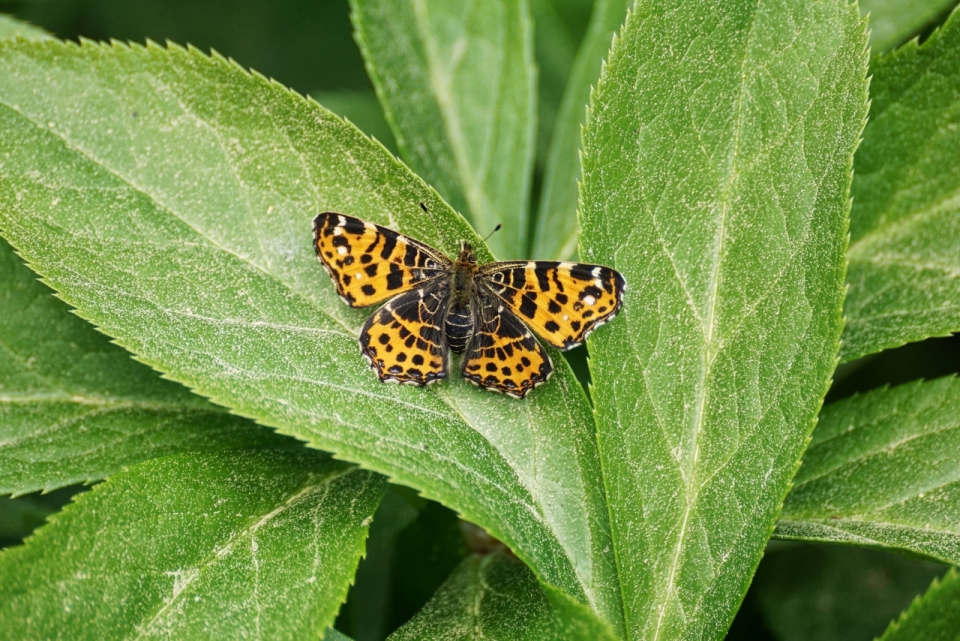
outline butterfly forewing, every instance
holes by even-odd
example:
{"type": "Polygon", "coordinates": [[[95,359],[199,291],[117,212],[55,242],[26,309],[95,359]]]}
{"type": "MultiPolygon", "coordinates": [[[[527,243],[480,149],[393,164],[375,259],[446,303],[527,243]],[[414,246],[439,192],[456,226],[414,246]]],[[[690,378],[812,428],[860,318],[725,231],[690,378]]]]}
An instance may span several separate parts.
{"type": "Polygon", "coordinates": [[[443,333],[443,326],[447,302],[447,296],[440,281],[432,281],[415,290],[403,294],[384,305],[367,320],[360,333],[361,350],[382,380],[419,385],[424,385],[446,378],[449,367],[449,353],[443,333]]]}
{"type": "Polygon", "coordinates": [[[541,261],[491,263],[480,268],[478,277],[485,286],[523,321],[553,346],[564,350],[576,347],[595,329],[612,318],[620,310],[625,283],[623,277],[616,271],[606,267],[576,263],[541,261]]]}
{"type": "Polygon", "coordinates": [[[451,265],[450,260],[429,246],[387,228],[349,216],[333,212],[325,212],[314,218],[314,240],[316,253],[330,275],[341,298],[352,307],[363,307],[376,304],[448,273],[451,265]]]}
{"type": "Polygon", "coordinates": [[[481,295],[478,299],[477,323],[476,332],[466,352],[462,366],[462,376],[471,382],[484,388],[522,398],[532,389],[547,380],[553,369],[549,356],[530,331],[516,316],[506,309],[495,299],[488,295],[481,295]]]}

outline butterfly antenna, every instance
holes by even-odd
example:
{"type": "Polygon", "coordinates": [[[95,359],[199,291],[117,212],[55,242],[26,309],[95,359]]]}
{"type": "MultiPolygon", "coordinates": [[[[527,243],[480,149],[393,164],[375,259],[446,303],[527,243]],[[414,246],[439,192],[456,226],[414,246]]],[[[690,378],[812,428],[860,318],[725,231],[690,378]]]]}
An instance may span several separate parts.
{"type": "Polygon", "coordinates": [[[423,211],[428,216],[440,235],[442,236],[449,247],[456,247],[456,246],[445,233],[438,224],[431,213],[423,202],[419,202],[419,206],[423,211]]]}
{"type": "Polygon", "coordinates": [[[491,236],[502,228],[502,224],[498,223],[496,226],[487,236],[483,238],[483,242],[486,242],[491,236]]]}

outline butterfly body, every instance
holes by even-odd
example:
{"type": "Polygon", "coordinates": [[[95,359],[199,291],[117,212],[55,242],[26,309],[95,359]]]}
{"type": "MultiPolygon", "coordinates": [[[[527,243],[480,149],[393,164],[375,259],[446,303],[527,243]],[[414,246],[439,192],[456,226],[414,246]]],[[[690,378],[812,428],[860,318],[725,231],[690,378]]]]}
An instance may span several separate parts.
{"type": "Polygon", "coordinates": [[[334,212],[325,212],[314,219],[315,250],[345,303],[359,308],[388,300],[366,322],[360,332],[361,351],[383,381],[423,386],[449,377],[450,353],[464,354],[460,375],[478,386],[520,398],[547,380],[553,370],[550,359],[527,325],[555,347],[567,350],[580,344],[591,331],[613,317],[620,309],[625,283],[621,275],[610,268],[585,264],[538,261],[478,263],[470,245],[464,242],[455,261],[427,245],[376,224],[334,212]]]}

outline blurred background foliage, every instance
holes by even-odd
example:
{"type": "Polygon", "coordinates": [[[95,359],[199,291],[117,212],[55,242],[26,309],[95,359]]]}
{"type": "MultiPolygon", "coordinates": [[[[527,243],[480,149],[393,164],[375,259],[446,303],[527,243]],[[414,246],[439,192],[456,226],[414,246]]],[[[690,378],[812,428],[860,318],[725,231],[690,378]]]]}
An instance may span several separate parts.
{"type": "MultiPolygon", "coordinates": [[[[205,51],[215,50],[316,100],[331,110],[345,116],[396,153],[392,135],[383,118],[351,31],[348,0],[0,0],[0,11],[42,27],[60,38],[189,43],[205,51]]],[[[942,572],[945,567],[881,552],[833,546],[772,542],[727,639],[792,641],[803,639],[865,641],[873,638],[942,572]]],[[[353,589],[337,620],[337,628],[358,641],[382,639],[412,616],[470,551],[472,541],[453,512],[402,487],[390,487],[371,528],[367,558],[361,562],[353,589]]],[[[532,0],[539,71],[539,132],[532,211],[536,211],[545,153],[568,75],[589,20],[594,0],[532,0]]],[[[960,373],[960,335],[928,340],[848,363],[838,369],[827,403],[881,386],[960,373]]],[[[84,488],[77,486],[46,494],[0,499],[0,548],[15,545],[84,488]]],[[[921,38],[940,23],[953,6],[947,6],[935,15],[912,16],[921,38]]],[[[585,349],[571,352],[570,359],[585,386],[588,382],[585,349]]],[[[894,47],[888,26],[880,24],[873,37],[874,49],[894,47]]],[[[862,10],[882,11],[888,0],[864,0],[862,10]]]]}

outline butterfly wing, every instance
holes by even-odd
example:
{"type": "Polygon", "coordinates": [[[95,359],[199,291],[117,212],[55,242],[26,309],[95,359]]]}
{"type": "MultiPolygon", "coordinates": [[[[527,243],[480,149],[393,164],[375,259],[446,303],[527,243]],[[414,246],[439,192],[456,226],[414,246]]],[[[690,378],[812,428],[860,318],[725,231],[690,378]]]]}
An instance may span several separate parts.
{"type": "Polygon", "coordinates": [[[447,257],[427,245],[379,225],[334,212],[325,212],[316,217],[313,222],[315,251],[333,280],[338,293],[347,304],[353,307],[363,307],[375,304],[416,287],[421,284],[449,273],[452,263],[447,257]]]}
{"type": "Polygon", "coordinates": [[[516,398],[523,398],[530,390],[546,381],[553,369],[549,356],[530,331],[517,317],[489,295],[481,295],[478,299],[478,320],[476,330],[462,363],[462,376],[474,384],[489,390],[505,393],[516,398]]]}
{"type": "Polygon", "coordinates": [[[508,308],[512,310],[550,344],[565,351],[580,345],[593,330],[613,318],[621,308],[625,282],[621,274],[610,268],[586,264],[548,261],[490,263],[479,268],[478,280],[508,308]]]}
{"type": "Polygon", "coordinates": [[[449,362],[449,351],[444,334],[444,321],[448,296],[441,281],[437,280],[395,298],[379,309],[367,320],[360,333],[361,351],[376,371],[381,381],[398,382],[421,386],[438,381],[448,376],[449,362]]]}

